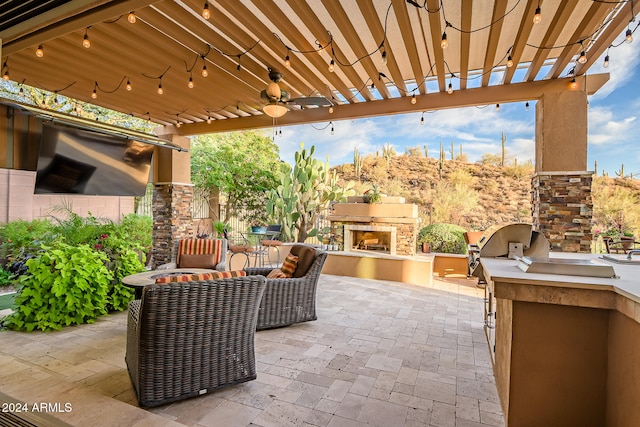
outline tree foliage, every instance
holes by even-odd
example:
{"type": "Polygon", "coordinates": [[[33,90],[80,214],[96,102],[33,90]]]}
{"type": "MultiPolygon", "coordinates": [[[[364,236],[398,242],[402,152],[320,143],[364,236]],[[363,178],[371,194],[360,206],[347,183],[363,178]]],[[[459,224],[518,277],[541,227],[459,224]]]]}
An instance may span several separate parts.
{"type": "Polygon", "coordinates": [[[191,146],[191,179],[198,189],[208,191],[218,188],[226,199],[227,207],[225,218],[219,218],[226,223],[232,217],[244,212],[240,208],[246,208],[243,220],[255,219],[262,222],[267,221],[264,208],[267,192],[277,186],[276,174],[278,173],[280,163],[278,146],[268,137],[254,131],[246,131],[220,134],[201,135],[193,138],[191,146]]]}
{"type": "Polygon", "coordinates": [[[338,178],[335,170],[331,172],[328,162],[324,163],[312,157],[316,147],[314,145],[307,151],[301,142],[299,151],[295,153],[295,163],[293,168],[287,163],[282,163],[279,175],[279,185],[268,193],[267,211],[274,222],[282,224],[284,236],[289,240],[293,239],[296,232],[298,242],[304,242],[307,237],[315,236],[318,230],[314,228],[318,215],[333,202],[344,201],[346,197],[354,194],[353,187],[354,183],[350,182],[343,186],[338,185],[338,178]]]}

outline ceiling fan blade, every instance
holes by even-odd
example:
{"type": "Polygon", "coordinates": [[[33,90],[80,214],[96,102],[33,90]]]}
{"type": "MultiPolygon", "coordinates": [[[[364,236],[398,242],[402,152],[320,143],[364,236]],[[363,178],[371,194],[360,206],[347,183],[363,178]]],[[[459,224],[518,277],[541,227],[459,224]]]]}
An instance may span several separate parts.
{"type": "Polygon", "coordinates": [[[289,103],[292,104],[304,106],[313,106],[324,107],[333,105],[331,101],[324,97],[302,97],[300,98],[295,98],[290,100],[289,103]]]}

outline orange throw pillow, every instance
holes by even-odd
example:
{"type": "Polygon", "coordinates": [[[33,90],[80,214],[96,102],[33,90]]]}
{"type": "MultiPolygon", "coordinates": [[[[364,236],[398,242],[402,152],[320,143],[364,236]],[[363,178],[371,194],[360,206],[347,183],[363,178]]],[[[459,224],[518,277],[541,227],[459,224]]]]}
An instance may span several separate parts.
{"type": "Polygon", "coordinates": [[[284,273],[286,277],[292,277],[296,269],[298,261],[298,256],[292,255],[293,254],[288,254],[285,259],[281,268],[280,268],[283,273],[284,273]]]}

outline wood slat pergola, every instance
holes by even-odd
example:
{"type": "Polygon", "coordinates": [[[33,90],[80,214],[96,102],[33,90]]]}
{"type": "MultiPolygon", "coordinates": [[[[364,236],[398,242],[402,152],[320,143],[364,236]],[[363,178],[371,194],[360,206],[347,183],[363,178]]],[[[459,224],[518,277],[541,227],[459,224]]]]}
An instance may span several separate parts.
{"type": "Polygon", "coordinates": [[[332,101],[334,109],[288,105],[289,112],[278,120],[278,125],[284,125],[537,99],[545,91],[566,89],[574,74],[578,84],[577,89],[594,93],[607,79],[606,75],[585,76],[590,68],[624,32],[633,16],[633,3],[584,0],[236,0],[120,0],[61,0],[37,1],[9,0],[0,3],[3,72],[8,71],[11,79],[169,126],[183,124],[170,132],[185,135],[271,126],[274,121],[261,110],[265,103],[259,94],[269,83],[267,68],[277,69],[285,75],[280,85],[294,97],[321,95],[332,101]],[[541,22],[533,24],[536,8],[541,10],[541,22]],[[586,53],[586,63],[576,62],[582,51],[586,53]],[[211,15],[207,20],[202,14],[205,3],[211,15]],[[35,51],[41,45],[45,55],[36,58],[35,51]],[[332,58],[336,64],[334,73],[327,69],[332,58]],[[85,34],[91,43],[89,48],[82,47],[85,34]],[[449,46],[440,47],[445,32],[449,46]],[[201,71],[205,64],[210,75],[203,77],[201,71]],[[135,24],[128,21],[129,13],[135,14],[135,24]],[[455,91],[450,95],[446,92],[450,83],[455,91]],[[191,76],[195,87],[186,86],[191,76]],[[165,94],[156,93],[161,83],[165,94]],[[291,66],[284,65],[288,55],[291,66]]]}

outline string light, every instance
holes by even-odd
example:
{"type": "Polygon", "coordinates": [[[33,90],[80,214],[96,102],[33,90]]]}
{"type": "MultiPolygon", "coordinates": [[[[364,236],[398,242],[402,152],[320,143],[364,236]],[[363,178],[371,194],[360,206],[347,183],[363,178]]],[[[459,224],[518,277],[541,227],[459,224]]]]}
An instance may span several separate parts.
{"type": "Polygon", "coordinates": [[[190,75],[189,79],[187,84],[188,88],[192,89],[194,86],[194,84],[192,76],[190,75]]]}
{"type": "Polygon", "coordinates": [[[180,118],[179,119],[179,114],[176,114],[177,118],[177,120],[176,127],[179,128],[180,128],[182,124],[180,118]]]}
{"type": "Polygon", "coordinates": [[[23,86],[20,86],[19,91],[19,96],[22,96],[20,97],[24,96],[24,91],[22,87],[23,86]]]}
{"type": "Polygon", "coordinates": [[[530,110],[530,106],[529,102],[526,102],[525,106],[525,110],[528,111],[530,110]]]}
{"type": "Polygon", "coordinates": [[[411,98],[411,104],[415,105],[417,102],[417,100],[414,93],[411,98]]]}
{"type": "Polygon", "coordinates": [[[331,135],[334,135],[334,128],[332,122],[330,122],[331,128],[331,135]]]}
{"type": "Polygon", "coordinates": [[[91,43],[89,39],[88,32],[89,27],[88,26],[85,30],[85,35],[84,35],[82,43],[83,47],[87,48],[87,49],[91,47],[91,43]]]}
{"type": "Polygon", "coordinates": [[[604,59],[603,67],[606,68],[608,68],[609,64],[609,55],[607,54],[604,59]]]}
{"type": "Polygon", "coordinates": [[[500,103],[496,104],[496,111],[500,111],[500,104],[498,104],[500,103]]]}
{"type": "Polygon", "coordinates": [[[333,59],[331,59],[328,69],[329,72],[333,73],[335,68],[335,63],[333,59]]]}
{"type": "Polygon", "coordinates": [[[381,60],[383,65],[387,65],[387,61],[388,62],[386,50],[383,50],[381,54],[381,60]]]}
{"type": "Polygon", "coordinates": [[[291,67],[291,63],[289,53],[289,49],[285,58],[284,63],[287,68],[289,68],[291,67]]]}
{"type": "Polygon", "coordinates": [[[631,43],[633,40],[632,32],[631,29],[627,29],[625,37],[625,43],[631,43]]]}
{"type": "Polygon", "coordinates": [[[42,58],[44,55],[44,51],[42,43],[41,45],[39,45],[35,52],[35,55],[40,58],[42,58]]]}
{"type": "Polygon", "coordinates": [[[331,106],[329,108],[329,112],[331,115],[334,111],[334,108],[335,107],[331,106]]]}
{"type": "Polygon", "coordinates": [[[211,124],[212,120],[210,115],[208,115],[207,118],[206,122],[207,124],[211,124]]]}
{"type": "Polygon", "coordinates": [[[534,24],[538,24],[542,21],[540,4],[538,2],[538,7],[536,8],[535,13],[533,18],[533,22],[534,24]]]}
{"type": "Polygon", "coordinates": [[[569,85],[570,89],[575,90],[577,87],[577,82],[575,76],[571,81],[569,85]]]}
{"type": "Polygon", "coordinates": [[[513,67],[514,63],[513,65],[513,60],[511,55],[509,55],[507,61],[507,63],[506,64],[508,68],[509,68],[513,67]]]}
{"type": "Polygon", "coordinates": [[[424,125],[425,122],[424,117],[424,113],[423,111],[422,116],[420,121],[420,125],[424,125]]]}
{"type": "Polygon", "coordinates": [[[137,19],[137,18],[134,12],[132,10],[128,15],[127,19],[129,23],[133,24],[136,23],[137,19]]]}
{"type": "Polygon", "coordinates": [[[583,50],[580,55],[578,59],[578,62],[582,64],[585,64],[587,61],[586,52],[583,50]]]}
{"type": "Polygon", "coordinates": [[[201,73],[202,76],[206,78],[208,76],[208,72],[207,67],[204,56],[202,56],[203,62],[203,67],[201,73]]]}
{"type": "Polygon", "coordinates": [[[6,60],[3,65],[3,69],[5,70],[2,76],[2,79],[6,81],[10,80],[8,65],[6,60]]]}
{"type": "Polygon", "coordinates": [[[451,81],[448,86],[447,93],[449,94],[453,94],[454,90],[453,89],[451,81]]]}
{"type": "Polygon", "coordinates": [[[157,92],[160,96],[161,95],[165,92],[164,91],[161,81],[160,82],[158,86],[157,92]]]}
{"type": "Polygon", "coordinates": [[[127,91],[131,91],[132,90],[132,86],[130,81],[128,78],[126,84],[126,89],[127,91]]]}
{"type": "Polygon", "coordinates": [[[98,95],[97,94],[97,82],[95,82],[94,88],[92,93],[91,94],[91,98],[93,99],[97,99],[98,95]]]}
{"type": "Polygon", "coordinates": [[[206,1],[205,2],[202,13],[203,18],[209,20],[211,16],[211,13],[209,9],[209,3],[210,2],[206,1]]]}
{"type": "Polygon", "coordinates": [[[448,42],[447,38],[446,29],[444,33],[443,31],[441,42],[441,47],[442,49],[446,49],[448,46],[448,42]]]}

